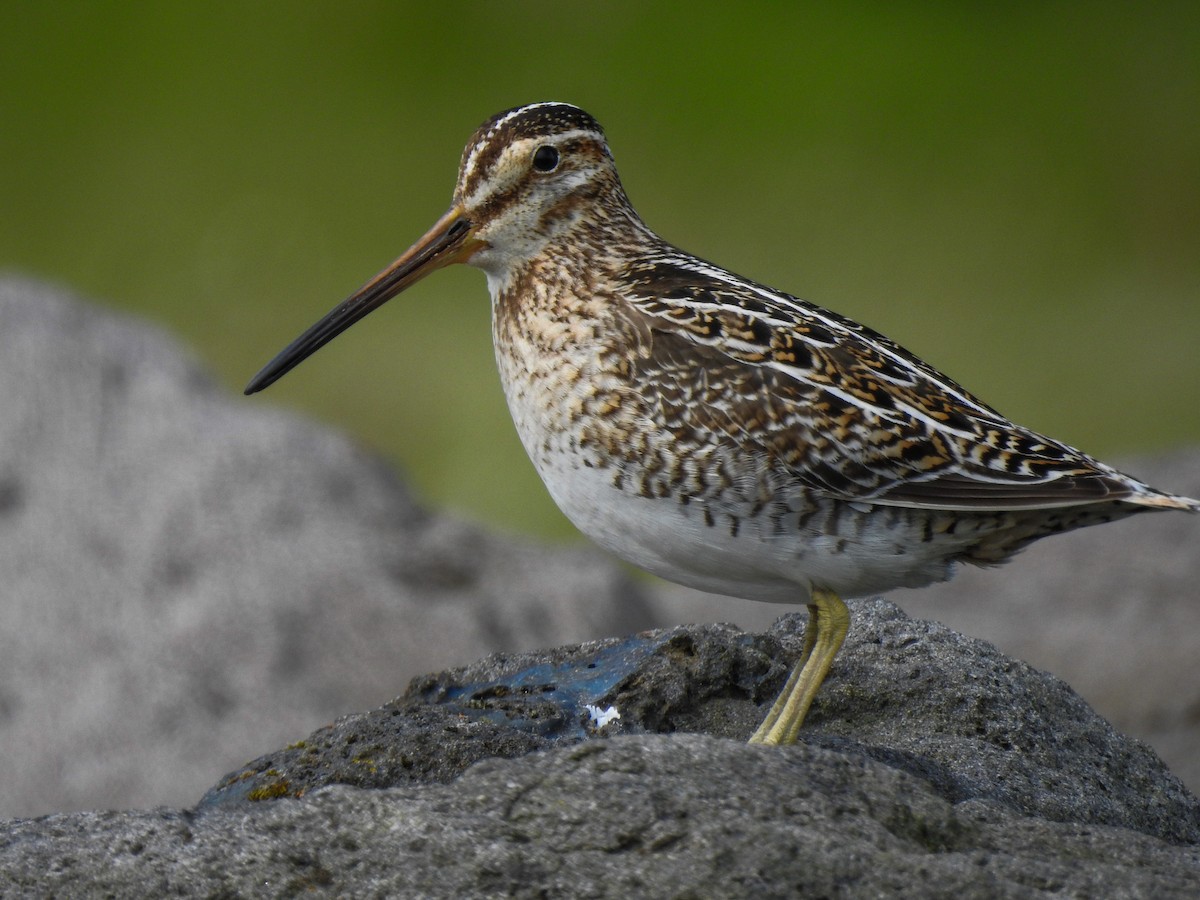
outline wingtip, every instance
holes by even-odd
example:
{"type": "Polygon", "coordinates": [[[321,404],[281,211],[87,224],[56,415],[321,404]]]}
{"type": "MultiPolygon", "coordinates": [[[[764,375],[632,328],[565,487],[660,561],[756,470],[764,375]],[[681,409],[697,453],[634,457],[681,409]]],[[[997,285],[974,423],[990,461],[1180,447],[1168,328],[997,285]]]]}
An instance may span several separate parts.
{"type": "Polygon", "coordinates": [[[1200,501],[1181,496],[1162,494],[1147,494],[1131,497],[1130,500],[1140,505],[1157,509],[1177,510],[1200,514],[1200,501]]]}

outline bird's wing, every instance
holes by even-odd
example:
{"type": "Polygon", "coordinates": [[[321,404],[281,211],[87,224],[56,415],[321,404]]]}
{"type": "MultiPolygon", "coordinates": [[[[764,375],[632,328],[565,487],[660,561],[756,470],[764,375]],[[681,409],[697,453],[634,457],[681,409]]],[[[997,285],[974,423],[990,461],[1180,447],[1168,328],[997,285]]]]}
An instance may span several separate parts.
{"type": "Polygon", "coordinates": [[[854,321],[667,248],[632,265],[621,280],[629,286],[625,295],[647,338],[638,364],[643,377],[657,386],[661,402],[673,407],[664,420],[685,429],[717,429],[766,456],[811,487],[844,499],[881,504],[984,511],[1062,507],[1123,499],[1153,490],[1068,446],[1018,426],[900,346],[854,321]]]}

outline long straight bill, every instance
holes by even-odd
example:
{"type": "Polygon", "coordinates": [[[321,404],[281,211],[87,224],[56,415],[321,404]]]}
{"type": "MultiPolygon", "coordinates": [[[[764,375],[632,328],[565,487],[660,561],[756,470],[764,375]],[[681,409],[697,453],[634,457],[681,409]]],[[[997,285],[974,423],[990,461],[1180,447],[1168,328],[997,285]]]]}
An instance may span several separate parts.
{"type": "Polygon", "coordinates": [[[254,376],[245,389],[245,394],[252,394],[269,386],[346,329],[434,270],[469,258],[483,244],[471,237],[471,224],[456,205],[450,209],[427,233],[390,265],[369,281],[291,343],[254,376]]]}

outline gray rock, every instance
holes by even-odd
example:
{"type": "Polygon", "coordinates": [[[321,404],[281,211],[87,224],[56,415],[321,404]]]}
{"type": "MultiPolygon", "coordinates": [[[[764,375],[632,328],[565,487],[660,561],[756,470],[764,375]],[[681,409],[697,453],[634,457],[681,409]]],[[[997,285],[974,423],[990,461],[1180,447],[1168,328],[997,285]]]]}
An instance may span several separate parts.
{"type": "Polygon", "coordinates": [[[0,827],[0,894],[273,896],[768,897],[1192,897],[1200,887],[1200,805],[1145,747],[1118,735],[1061,682],[943,627],[909,619],[890,603],[859,604],[844,656],[795,748],[751,747],[742,743],[799,647],[795,616],[764,636],[718,626],[678,629],[536,654],[504,656],[414,682],[406,698],[363,716],[351,717],[222,780],[198,809],[57,815],[0,827]],[[594,738],[580,700],[614,705],[622,715],[594,738]],[[674,728],[716,731],[737,737],[643,731],[674,728]]]}
{"type": "Polygon", "coordinates": [[[100,310],[46,285],[11,278],[0,280],[0,562],[5,585],[0,646],[0,815],[190,801],[219,774],[350,709],[370,707],[394,696],[411,676],[502,648],[525,649],[627,630],[647,618],[640,595],[617,565],[589,547],[556,551],[496,536],[420,507],[387,466],[333,432],[265,406],[229,396],[172,339],[147,325],[100,310]]]}
{"type": "Polygon", "coordinates": [[[804,897],[1023,898],[1038,896],[1188,898],[1200,891],[1200,853],[1113,827],[1050,823],[982,800],[952,806],[919,779],[872,761],[803,745],[780,752],[701,735],[628,737],[579,745],[521,759],[481,762],[453,784],[374,791],[331,787],[298,801],[271,804],[257,811],[94,813],[59,816],[11,825],[0,848],[0,882],[7,895],[201,896],[610,897],[804,897]]]}
{"type": "MultiPolygon", "coordinates": [[[[1169,841],[1200,841],[1200,804],[1147,746],[1121,736],[1062,681],[1000,654],[994,647],[933,623],[910,619],[892,603],[874,601],[855,605],[850,636],[805,725],[804,742],[875,760],[921,778],[950,803],[981,799],[996,802],[1022,814],[1055,821],[1127,827],[1169,841]]],[[[206,806],[305,794],[330,782],[380,788],[413,781],[447,781],[484,756],[517,756],[560,743],[576,743],[592,735],[584,704],[620,712],[604,734],[688,731],[746,739],[778,691],[801,648],[804,618],[787,615],[768,634],[751,635],[729,626],[692,626],[532,654],[498,655],[462,669],[414,680],[406,696],[366,715],[353,716],[230,774],[204,800],[206,806]]]]}

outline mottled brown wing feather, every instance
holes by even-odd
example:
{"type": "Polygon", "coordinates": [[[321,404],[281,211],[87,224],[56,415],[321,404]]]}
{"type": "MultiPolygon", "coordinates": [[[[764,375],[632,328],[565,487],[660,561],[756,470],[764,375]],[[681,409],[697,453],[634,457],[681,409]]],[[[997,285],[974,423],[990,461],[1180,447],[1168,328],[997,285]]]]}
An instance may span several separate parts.
{"type": "Polygon", "coordinates": [[[637,365],[646,382],[659,385],[665,424],[676,422],[687,428],[714,428],[781,465],[808,486],[845,499],[946,509],[1005,510],[1068,506],[1118,500],[1131,495],[1140,485],[1075,449],[1014,424],[906,350],[858,324],[803,301],[749,283],[747,288],[677,265],[666,268],[659,262],[645,267],[646,277],[629,300],[642,317],[638,329],[649,336],[637,365]],[[706,385],[721,384],[720,393],[706,385]]]}

